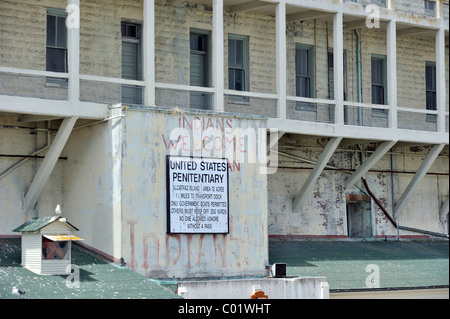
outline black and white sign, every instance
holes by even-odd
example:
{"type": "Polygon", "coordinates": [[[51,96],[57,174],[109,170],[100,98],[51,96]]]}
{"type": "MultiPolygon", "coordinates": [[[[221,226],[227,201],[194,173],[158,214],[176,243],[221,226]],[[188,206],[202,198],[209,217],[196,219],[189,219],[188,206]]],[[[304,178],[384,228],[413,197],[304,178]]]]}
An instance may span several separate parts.
{"type": "Polygon", "coordinates": [[[228,163],[226,159],[208,158],[199,158],[176,156],[167,156],[166,162],[167,168],[167,210],[168,222],[167,229],[168,233],[177,234],[229,234],[228,186],[228,163]]]}

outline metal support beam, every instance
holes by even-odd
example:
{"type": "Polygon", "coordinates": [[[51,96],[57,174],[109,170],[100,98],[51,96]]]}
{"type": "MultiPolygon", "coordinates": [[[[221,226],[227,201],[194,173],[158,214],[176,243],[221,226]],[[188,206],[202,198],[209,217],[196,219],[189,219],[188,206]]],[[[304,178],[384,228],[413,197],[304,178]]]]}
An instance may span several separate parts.
{"type": "Polygon", "coordinates": [[[24,209],[25,213],[33,209],[41,193],[41,192],[49,178],[63,149],[78,118],[76,117],[72,117],[70,118],[65,118],[62,123],[60,128],[37,173],[33,180],[29,189],[24,199],[24,209]]]}
{"type": "Polygon", "coordinates": [[[212,71],[213,85],[215,90],[214,95],[214,111],[219,112],[224,112],[224,41],[223,12],[223,0],[212,0],[213,10],[213,30],[212,34],[213,44],[212,71]]]}
{"type": "Polygon", "coordinates": [[[155,98],[156,94],[155,83],[155,15],[154,0],[144,0],[143,9],[144,18],[143,29],[143,79],[145,83],[144,94],[144,104],[147,106],[156,106],[156,102],[155,98]]]}
{"type": "Polygon", "coordinates": [[[281,119],[286,119],[287,113],[286,105],[287,87],[286,81],[287,66],[286,62],[287,58],[286,31],[286,5],[284,1],[276,5],[276,67],[277,65],[276,74],[276,81],[278,98],[277,109],[277,117],[281,119]]]}
{"type": "Polygon", "coordinates": [[[378,162],[396,143],[396,141],[389,141],[383,143],[365,162],[350,176],[347,179],[345,183],[345,188],[350,188],[359,180],[378,162]]]}
{"type": "Polygon", "coordinates": [[[396,204],[394,210],[394,218],[398,217],[405,207],[408,201],[414,193],[415,189],[417,188],[424,177],[427,173],[430,168],[433,164],[435,160],[439,155],[443,148],[444,148],[445,144],[439,144],[434,146],[426,157],[415,175],[407,187],[403,194],[399,200],[396,204]]]}
{"type": "Polygon", "coordinates": [[[293,202],[293,212],[295,213],[299,212],[303,203],[311,191],[320,176],[320,175],[332,156],[339,145],[343,137],[335,137],[330,139],[322,153],[319,158],[316,165],[310,174],[299,193],[293,202]]]}

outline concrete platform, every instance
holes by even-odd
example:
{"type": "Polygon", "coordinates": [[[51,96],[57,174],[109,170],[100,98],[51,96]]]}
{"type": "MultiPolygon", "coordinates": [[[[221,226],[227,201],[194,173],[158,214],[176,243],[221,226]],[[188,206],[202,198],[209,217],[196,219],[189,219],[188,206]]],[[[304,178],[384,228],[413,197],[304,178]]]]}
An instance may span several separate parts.
{"type": "Polygon", "coordinates": [[[375,288],[372,280],[375,274],[374,269],[379,269],[379,288],[400,288],[449,287],[449,240],[423,241],[308,241],[294,240],[284,241],[278,240],[270,240],[269,247],[269,253],[270,263],[278,262],[287,264],[287,275],[294,276],[322,276],[326,277],[331,293],[345,290],[375,288]]]}

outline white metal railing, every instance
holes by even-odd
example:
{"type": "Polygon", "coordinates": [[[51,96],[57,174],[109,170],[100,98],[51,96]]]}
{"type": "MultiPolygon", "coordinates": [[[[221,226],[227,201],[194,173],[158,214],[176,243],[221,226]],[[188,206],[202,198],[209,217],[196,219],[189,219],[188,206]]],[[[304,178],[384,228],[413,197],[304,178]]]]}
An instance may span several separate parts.
{"type": "MultiPolygon", "coordinates": [[[[286,102],[296,102],[309,104],[323,107],[329,111],[331,117],[312,121],[317,121],[330,123],[334,124],[334,114],[336,106],[336,101],[327,99],[311,98],[292,96],[287,95],[286,102]]],[[[8,67],[0,66],[0,74],[20,76],[30,76],[69,79],[69,73],[65,73],[46,71],[26,69],[8,67]]],[[[122,86],[132,86],[145,88],[145,81],[132,80],[99,76],[80,74],[80,81],[94,82],[122,86]]],[[[212,87],[202,87],[179,84],[163,83],[158,82],[154,84],[157,89],[170,90],[189,92],[200,92],[212,95],[216,94],[216,89],[212,87]]],[[[224,97],[229,96],[236,96],[253,99],[262,99],[273,100],[279,106],[279,95],[272,93],[238,91],[226,89],[224,91],[224,97]]],[[[436,118],[441,113],[437,110],[430,110],[415,108],[401,107],[397,107],[396,111],[398,115],[406,113],[424,117],[429,116],[427,122],[433,122],[429,119],[434,116],[436,118]]],[[[386,112],[391,112],[390,105],[378,105],[367,103],[363,103],[344,101],[343,105],[344,110],[350,108],[364,110],[386,110],[386,112]]],[[[365,126],[364,122],[358,123],[348,121],[344,124],[365,126]]],[[[269,117],[276,118],[276,111],[274,112],[269,112],[269,117]]],[[[447,122],[449,117],[449,112],[443,112],[447,122]]],[[[448,132],[448,123],[445,129],[448,132]]],[[[245,106],[238,107],[243,110],[245,106]]]]}

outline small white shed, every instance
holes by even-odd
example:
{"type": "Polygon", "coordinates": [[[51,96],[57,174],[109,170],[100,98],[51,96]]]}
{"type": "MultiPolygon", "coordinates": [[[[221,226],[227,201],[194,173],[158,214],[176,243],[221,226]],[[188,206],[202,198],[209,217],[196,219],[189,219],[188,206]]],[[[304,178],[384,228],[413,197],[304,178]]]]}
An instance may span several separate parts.
{"type": "Polygon", "coordinates": [[[31,219],[12,231],[22,233],[21,240],[21,245],[22,251],[21,256],[22,260],[21,262],[22,266],[38,274],[55,275],[60,275],[67,274],[66,267],[71,264],[71,242],[83,239],[73,235],[73,231],[78,231],[78,229],[67,221],[67,219],[60,216],[54,216],[52,217],[36,217],[31,219]]]}

